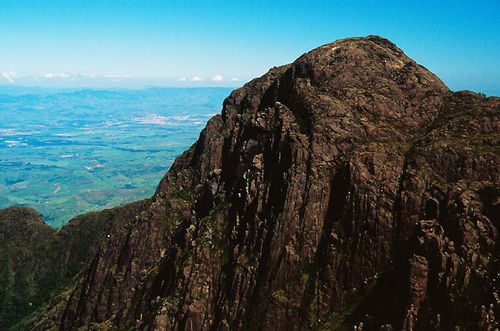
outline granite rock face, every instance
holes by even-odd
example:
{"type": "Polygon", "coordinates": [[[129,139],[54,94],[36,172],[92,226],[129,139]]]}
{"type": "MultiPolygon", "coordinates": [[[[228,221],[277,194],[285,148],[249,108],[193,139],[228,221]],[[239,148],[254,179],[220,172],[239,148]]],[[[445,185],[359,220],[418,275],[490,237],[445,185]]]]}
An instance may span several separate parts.
{"type": "Polygon", "coordinates": [[[281,330],[332,329],[408,330],[419,329],[493,329],[499,326],[500,292],[500,271],[498,233],[500,218],[500,98],[467,92],[451,92],[437,77],[411,59],[391,42],[377,36],[341,40],[317,48],[288,65],[277,67],[233,92],[224,102],[222,113],[211,119],[195,144],[175,161],[152,198],[132,207],[118,208],[107,222],[106,233],[75,283],[58,296],[43,312],[32,319],[31,329],[90,327],[94,329],[195,330],[272,329],[281,330]]]}

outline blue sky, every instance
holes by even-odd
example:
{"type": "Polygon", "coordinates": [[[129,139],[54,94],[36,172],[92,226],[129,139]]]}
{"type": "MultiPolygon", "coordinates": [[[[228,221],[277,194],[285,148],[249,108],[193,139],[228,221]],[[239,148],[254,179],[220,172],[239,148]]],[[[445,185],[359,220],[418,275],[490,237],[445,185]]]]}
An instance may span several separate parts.
{"type": "Polygon", "coordinates": [[[157,0],[131,1],[57,1],[10,1],[0,0],[0,84],[10,84],[68,87],[81,86],[97,87],[112,86],[237,86],[252,78],[265,73],[270,67],[291,62],[303,53],[323,44],[345,37],[377,34],[392,40],[410,56],[442,78],[450,88],[482,91],[489,95],[500,95],[500,0],[482,1],[282,1],[277,0],[261,1],[161,1],[157,0]]]}

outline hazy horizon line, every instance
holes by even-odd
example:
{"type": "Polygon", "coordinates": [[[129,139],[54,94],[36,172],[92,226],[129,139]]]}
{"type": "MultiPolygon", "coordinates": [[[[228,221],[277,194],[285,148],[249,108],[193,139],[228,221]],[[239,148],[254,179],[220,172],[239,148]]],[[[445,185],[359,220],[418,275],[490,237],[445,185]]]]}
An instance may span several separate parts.
{"type": "Polygon", "coordinates": [[[212,88],[222,88],[220,89],[238,88],[244,85],[246,82],[240,85],[201,85],[197,86],[191,85],[187,86],[173,85],[149,85],[127,86],[114,85],[104,86],[90,86],[86,85],[76,86],[58,86],[56,85],[52,86],[34,85],[8,84],[0,84],[0,89],[30,89],[37,90],[35,89],[48,90],[144,90],[157,88],[164,89],[172,88],[173,89],[189,89],[212,88]]]}

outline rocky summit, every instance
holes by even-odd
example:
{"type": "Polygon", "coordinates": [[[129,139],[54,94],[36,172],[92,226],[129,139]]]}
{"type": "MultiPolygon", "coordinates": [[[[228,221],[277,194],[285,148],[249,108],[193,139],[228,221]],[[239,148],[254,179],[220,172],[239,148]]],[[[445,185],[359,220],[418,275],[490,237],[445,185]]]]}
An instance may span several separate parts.
{"type": "Polygon", "coordinates": [[[500,326],[500,128],[500,98],[465,91],[451,92],[438,77],[408,57],[390,41],[377,36],[339,40],[308,52],[291,64],[272,68],[267,74],[232,92],[225,100],[221,114],[210,119],[194,146],[179,156],[150,199],[93,214],[77,217],[57,232],[47,229],[34,211],[0,212],[0,237],[5,243],[15,237],[16,246],[3,249],[0,271],[13,297],[20,280],[34,288],[50,288],[34,302],[2,298],[1,321],[14,329],[49,330],[275,330],[493,330],[500,326]],[[55,257],[36,258],[40,253],[32,242],[21,250],[19,237],[28,232],[43,232],[44,253],[59,248],[55,257]],[[58,284],[39,278],[47,273],[31,272],[29,279],[19,274],[28,270],[46,270],[46,263],[52,263],[59,278],[58,284]],[[37,219],[20,225],[13,215],[37,219]],[[9,320],[6,313],[18,309],[17,320],[9,320]]]}

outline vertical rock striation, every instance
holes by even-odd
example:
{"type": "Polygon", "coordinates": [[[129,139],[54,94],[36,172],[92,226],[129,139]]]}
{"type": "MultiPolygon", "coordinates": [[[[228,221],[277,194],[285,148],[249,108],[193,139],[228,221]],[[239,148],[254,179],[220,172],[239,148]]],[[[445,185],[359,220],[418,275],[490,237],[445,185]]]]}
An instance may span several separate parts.
{"type": "Polygon", "coordinates": [[[500,99],[470,92],[451,92],[437,77],[414,61],[388,40],[375,36],[340,40],[317,48],[288,65],[277,67],[233,92],[224,102],[222,113],[211,119],[195,144],[178,158],[159,185],[155,196],[137,206],[117,210],[98,249],[76,283],[31,323],[34,330],[56,326],[66,330],[79,327],[157,330],[172,329],[202,330],[265,329],[287,330],[318,329],[455,329],[495,329],[499,316],[499,266],[498,229],[500,218],[500,176],[499,135],[500,99]]]}

